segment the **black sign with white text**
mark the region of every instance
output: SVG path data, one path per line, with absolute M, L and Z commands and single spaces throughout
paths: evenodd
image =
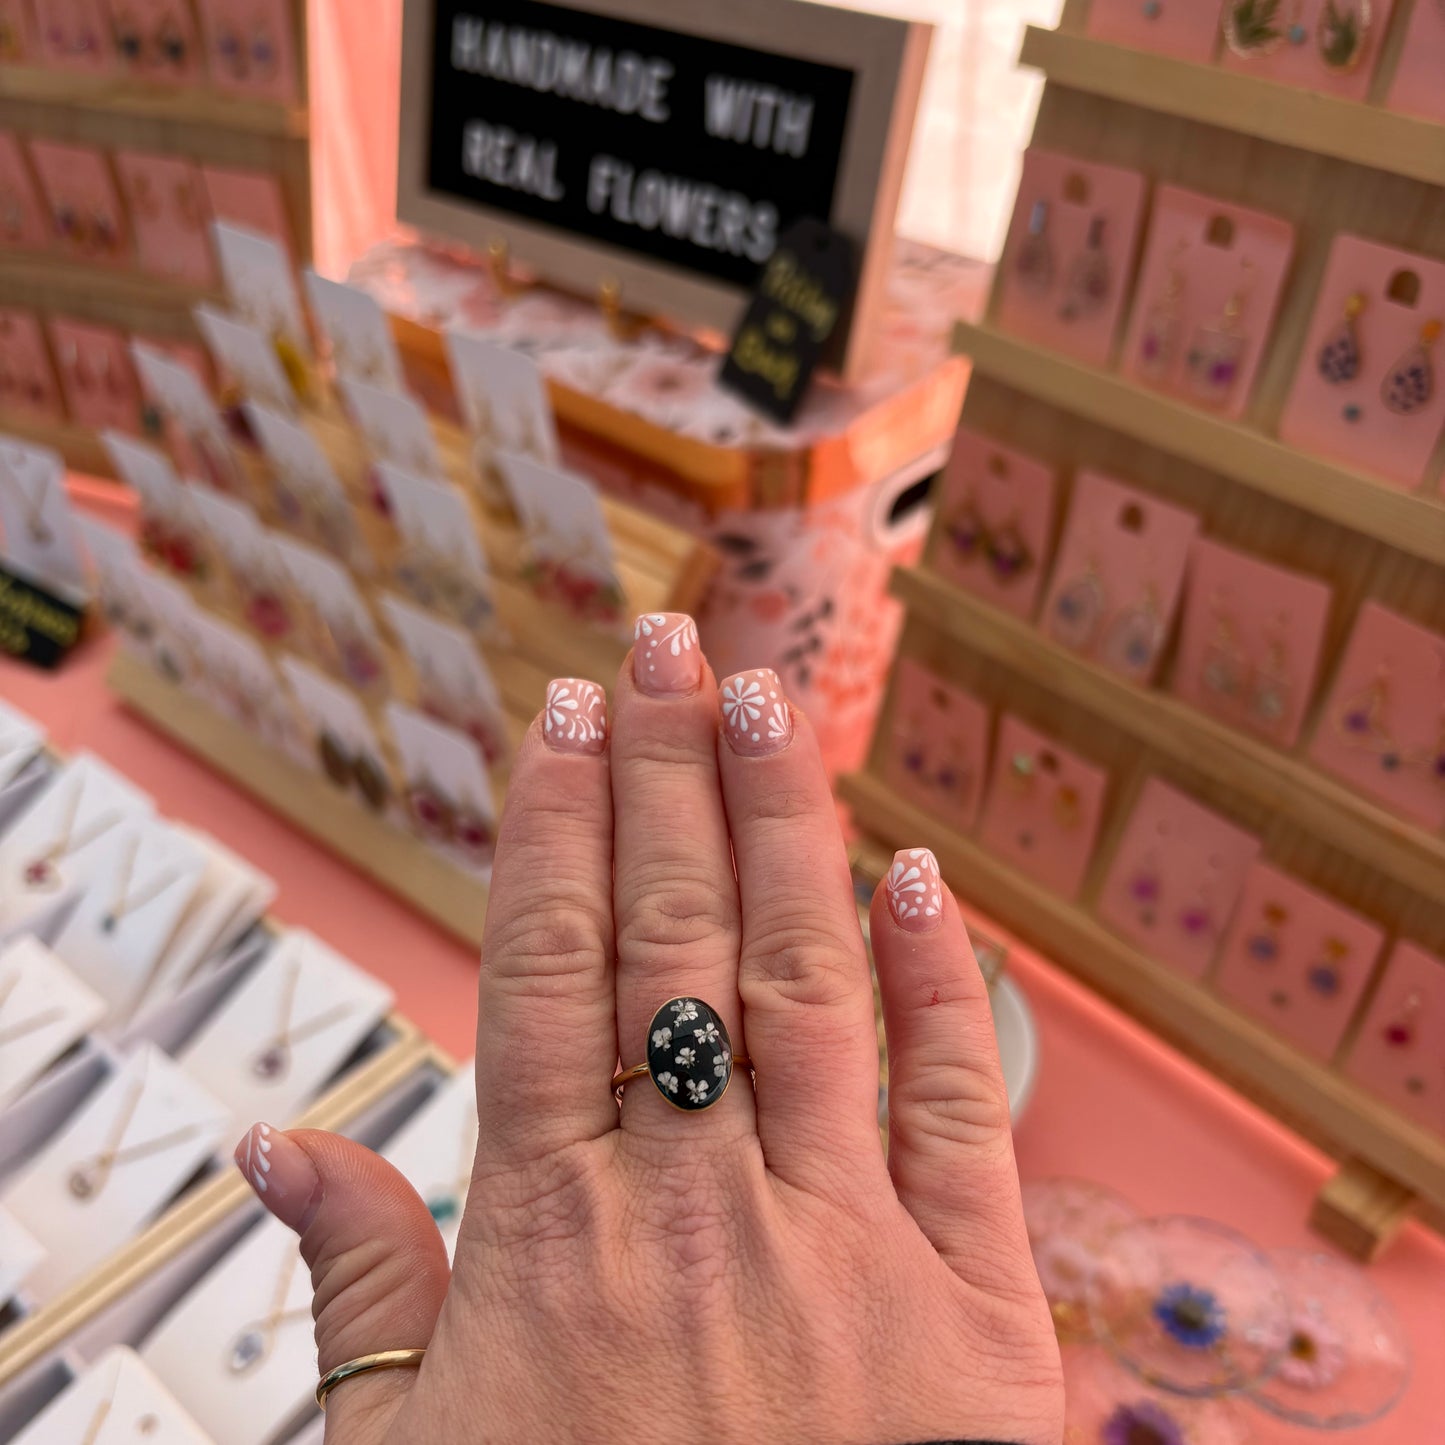
M 54 670 L 79 641 L 84 616 L 82 608 L 5 566 L 0 566 L 0 652 L 28 662 L 45 670 Z
M 528 0 L 435 0 L 427 179 L 432 190 L 661 262 L 707 279 L 749 287 L 787 227 L 802 216 L 829 217 L 837 183 L 854 77 L 851 70 Z

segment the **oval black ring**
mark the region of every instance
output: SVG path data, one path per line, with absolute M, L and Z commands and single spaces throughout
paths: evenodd
M 730 1036 L 719 1012 L 703 1001 L 691 996 L 681 996 L 665 1002 L 654 1014 L 647 1031 L 647 1070 L 657 1090 L 669 1105 L 683 1112 L 700 1112 L 713 1106 L 726 1092 L 734 1071 Z

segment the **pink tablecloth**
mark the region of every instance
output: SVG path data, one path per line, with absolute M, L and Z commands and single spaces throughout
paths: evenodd
M 1037 1015 L 1042 1041 L 1041 1078 L 1018 1132 L 1018 1158 L 1025 1178 L 1073 1174 L 1109 1184 L 1146 1212 L 1204 1214 L 1235 1226 L 1268 1248 L 1316 1243 L 1304 1225 L 1311 1197 L 1329 1173 L 1329 1161 L 1045 962 L 1016 949 L 1012 969 Z M 286 922 L 309 927 L 393 986 L 402 1011 L 455 1056 L 470 1053 L 474 1014 L 475 963 L 469 951 L 366 882 L 362 876 L 294 833 L 273 815 L 121 710 L 102 683 L 112 644 L 104 640 L 89 644 L 52 678 L 0 660 L 0 695 L 44 721 L 60 750 L 91 749 L 151 792 L 163 813 L 199 825 L 273 874 L 282 885 L 275 913 Z M 1411 1225 L 1370 1275 L 1404 1316 L 1415 1346 L 1416 1372 L 1402 1406 L 1383 1422 L 1342 1437 L 1360 1445 L 1434 1445 L 1445 1433 L 1445 1240 Z M 1302 1438 L 1259 1416 L 1255 1440 L 1268 1445 Z

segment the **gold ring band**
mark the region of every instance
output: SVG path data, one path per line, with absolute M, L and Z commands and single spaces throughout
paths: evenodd
M 316 1388 L 315 1395 L 318 1406 L 324 1410 L 329 1393 L 342 1383 L 357 1376 L 374 1371 L 419 1366 L 426 1353 L 425 1348 L 383 1351 L 367 1354 L 337 1366 L 322 1377 Z
M 613 1091 L 620 1103 L 624 1086 L 635 1079 L 648 1077 L 650 1073 L 649 1065 L 644 1062 L 619 1071 L 614 1077 L 612 1084 Z M 734 1056 L 732 1060 L 733 1066 L 751 1070 L 751 1065 L 747 1056 Z

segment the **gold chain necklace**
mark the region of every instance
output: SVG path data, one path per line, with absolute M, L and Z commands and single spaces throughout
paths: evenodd
M 281 1326 L 292 1321 L 311 1318 L 311 1305 L 286 1310 L 285 1303 L 297 1266 L 300 1253 L 293 1247 L 288 1247 L 288 1256 L 278 1280 L 271 1307 L 264 1317 L 245 1326 L 232 1342 L 226 1357 L 227 1366 L 233 1374 L 243 1375 L 260 1365 L 271 1353 Z
M 64 1016 L 64 1008 L 55 1006 L 33 1015 L 29 1018 L 6 1026 L 0 1026 L 0 1047 L 37 1031 Z M 0 1013 L 19 983 L 19 973 L 8 976 L 0 986 Z
M 276 1034 L 251 1058 L 250 1070 L 255 1077 L 270 1082 L 279 1082 L 289 1071 L 295 1045 L 323 1031 L 356 1009 L 354 1004 L 337 1005 L 294 1027 L 291 1022 L 301 966 L 299 960 L 292 964 L 282 994 Z
M 97 1197 L 105 1188 L 116 1166 L 150 1156 L 200 1133 L 201 1125 L 194 1124 L 128 1147 L 120 1147 L 144 1091 L 144 1079 L 133 1085 L 105 1149 L 72 1167 L 67 1182 L 69 1191 L 77 1200 L 86 1201 Z
M 56 865 L 96 840 L 121 820 L 121 814 L 114 809 L 94 819 L 77 837 L 75 825 L 84 790 L 83 780 L 76 787 L 70 799 L 63 824 L 55 840 L 49 847 L 26 863 L 22 871 L 23 882 L 32 890 L 53 891 L 59 887 L 61 882 Z
M 107 934 L 113 933 L 128 914 L 154 901 L 178 880 L 178 871 L 173 868 L 162 874 L 160 878 L 133 895 L 129 891 L 140 846 L 140 839 L 136 838 L 131 843 L 122 875 L 115 892 L 114 901 L 101 919 L 101 930 Z

